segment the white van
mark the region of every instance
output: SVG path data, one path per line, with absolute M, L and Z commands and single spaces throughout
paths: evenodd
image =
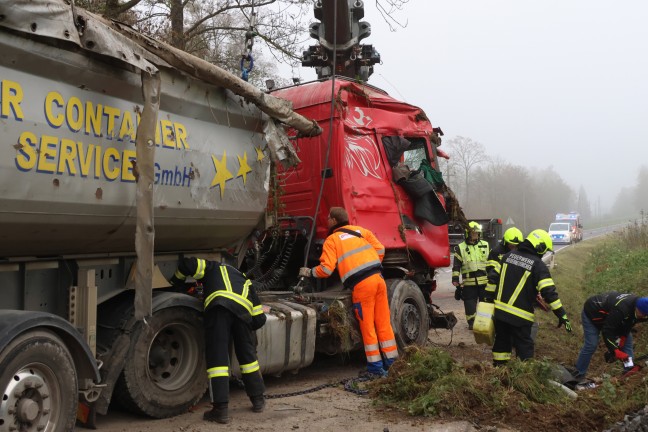
M 550 224 L 548 232 L 554 244 L 572 244 L 574 241 L 573 232 L 569 222 L 555 222 Z

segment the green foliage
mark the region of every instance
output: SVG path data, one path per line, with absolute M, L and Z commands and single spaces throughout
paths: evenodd
M 440 349 L 411 350 L 394 365 L 388 378 L 375 383 L 372 388 L 378 404 L 398 408 L 412 415 L 464 419 L 485 424 L 489 422 L 509 425 L 520 430 L 537 431 L 557 430 L 568 431 L 595 430 L 621 420 L 624 415 L 644 407 L 648 398 L 648 368 L 627 379 L 620 379 L 622 365 L 618 362 L 610 364 L 604 363 L 602 347 L 593 357 L 589 372 L 589 377 L 598 377 L 598 388 L 579 392 L 577 400 L 567 399 L 565 394 L 559 387 L 549 384 L 556 364 L 573 365 L 578 355 L 583 339 L 580 315 L 584 301 L 593 294 L 613 290 L 648 296 L 648 287 L 644 284 L 648 276 L 648 231 L 645 226 L 634 225 L 611 235 L 583 242 L 562 251 L 554 257 L 556 266 L 551 270 L 560 298 L 575 329 L 571 334 L 556 328 L 557 318 L 551 313 L 539 312 L 540 329 L 536 345 L 536 360 L 524 362 L 512 361 L 505 367 L 493 368 L 489 361 L 465 366 L 453 361 L 449 353 Z M 637 324 L 638 333 L 634 335 L 635 356 L 648 353 L 648 324 Z
M 648 287 L 644 284 L 648 276 L 648 229 L 646 225 L 639 225 L 635 224 L 621 230 L 609 237 L 603 242 L 597 242 L 598 247 L 592 254 L 585 267 L 585 282 L 584 289 L 586 296 L 602 292 L 614 290 L 621 292 L 629 292 L 639 295 L 648 295 Z
M 550 363 L 543 361 L 513 361 L 506 367 L 494 368 L 489 365 L 479 365 L 468 370 L 455 363 L 447 352 L 436 348 L 412 349 L 391 368 L 389 379 L 379 381 L 373 388 L 379 402 L 389 406 L 397 406 L 413 415 L 436 416 L 466 417 L 478 410 L 485 410 L 493 415 L 514 409 L 525 412 L 534 408 L 539 404 L 559 404 L 565 400 L 566 394 L 558 387 L 547 382 L 554 377 L 553 367 Z
M 599 389 L 598 394 L 602 401 L 609 407 L 613 406 L 617 398 L 617 391 L 615 386 L 610 380 L 609 376 L 606 376 L 601 384 Z

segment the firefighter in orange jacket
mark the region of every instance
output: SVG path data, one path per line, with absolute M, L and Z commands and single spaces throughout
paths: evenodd
M 298 274 L 303 277 L 328 278 L 337 267 L 341 280 L 346 288 L 353 290 L 352 296 L 353 308 L 361 330 L 367 362 L 368 373 L 385 376 L 387 370 L 398 356 L 398 351 L 391 323 L 386 285 L 381 273 L 381 264 L 385 251 L 384 247 L 371 231 L 358 226 L 349 225 L 347 211 L 340 207 L 332 207 L 329 212 L 328 224 L 329 234 L 324 243 L 319 265 L 313 268 L 302 267 Z
M 189 277 L 202 282 L 204 291 L 204 308 L 205 350 L 212 410 L 205 412 L 203 419 L 212 422 L 229 423 L 228 406 L 230 373 L 229 344 L 232 339 L 246 392 L 252 403 L 252 411 L 257 412 L 263 411 L 265 404 L 265 388 L 257 357 L 253 332 L 265 324 L 266 318 L 256 292 L 251 281 L 234 267 L 214 261 L 194 258 L 182 258 L 179 263 L 177 270 L 170 281 L 173 286 L 183 286 L 185 278 Z

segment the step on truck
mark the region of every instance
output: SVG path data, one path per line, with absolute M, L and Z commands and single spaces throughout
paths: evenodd
M 257 332 L 259 359 L 263 374 L 278 374 L 309 366 L 316 352 L 335 354 L 362 347 L 349 306 L 351 293 L 342 289 L 337 278 L 311 283 L 297 280 L 297 268 L 315 263 L 325 236 L 327 207 L 340 204 L 348 209 L 353 222 L 373 230 L 387 248 L 383 270 L 389 286 L 391 316 L 400 349 L 411 343 L 425 344 L 430 325 L 452 326 L 452 318 L 435 312 L 432 303 L 435 269 L 449 265 L 450 256 L 443 195 L 413 175 L 410 183 L 395 179 L 393 167 L 407 164 L 414 171 L 427 164 L 435 170 L 438 135 L 422 110 L 389 97 L 384 91 L 347 79 L 328 79 L 268 95 L 217 67 L 62 1 L 19 1 L 0 3 L 0 142 L 0 287 L 0 431 L 72 431 L 77 418 L 83 426 L 95 427 L 97 414 L 106 414 L 111 404 L 158 419 L 183 413 L 203 397 L 207 386 L 203 353 L 202 304 L 198 297 L 174 291 L 167 282 L 183 255 L 225 260 L 247 272 L 258 284 L 268 323 Z M 344 2 L 350 28 L 360 30 L 361 2 Z M 330 90 L 335 89 L 335 116 L 326 116 Z M 356 51 L 345 53 L 367 67 L 357 45 L 345 44 Z M 315 8 L 328 9 L 331 2 L 317 2 Z

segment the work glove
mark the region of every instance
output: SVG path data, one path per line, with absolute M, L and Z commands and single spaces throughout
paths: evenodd
M 564 325 L 567 332 L 571 333 L 572 331 L 572 327 L 570 322 L 566 314 L 565 314 L 561 317 L 559 317 L 558 322 L 557 328 L 559 328 Z
M 620 335 L 618 344 L 619 348 L 623 348 L 625 345 L 626 340 L 626 336 L 621 336 Z
M 606 363 L 612 363 L 616 360 L 619 360 L 623 362 L 627 361 L 627 360 L 629 356 L 625 353 L 619 349 L 615 349 L 614 351 L 606 351 L 604 355 Z
M 312 273 L 310 268 L 306 267 L 301 267 L 299 270 L 299 276 L 307 278 L 312 276 Z
M 627 361 L 629 357 L 627 353 L 624 352 L 619 349 L 615 349 L 614 352 L 614 354 L 615 358 L 623 362 Z
M 455 290 L 454 297 L 457 301 L 463 300 L 462 299 L 462 293 L 463 289 L 461 286 L 457 286 Z
M 490 296 L 485 296 L 483 301 L 486 303 L 492 303 L 494 302 L 494 298 Z

